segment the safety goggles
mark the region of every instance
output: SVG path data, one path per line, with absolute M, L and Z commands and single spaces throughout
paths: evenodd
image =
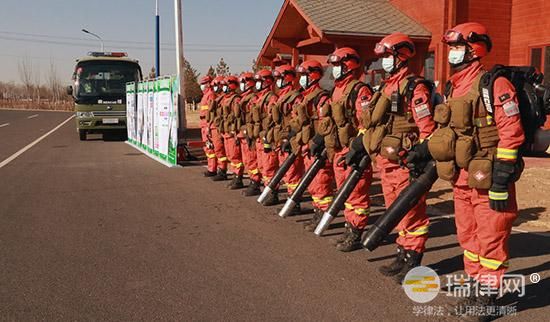
M 390 53 L 391 51 L 385 44 L 381 43 L 377 43 L 374 50 L 375 54 L 381 56 L 387 53 Z
M 302 66 L 298 66 L 296 69 L 296 72 L 302 74 L 308 74 L 312 72 L 321 72 L 323 71 L 319 68 L 316 68 L 312 67 L 306 68 Z
M 485 42 L 489 51 L 490 51 L 492 47 L 492 43 L 490 39 L 487 35 L 481 34 L 474 32 L 470 32 L 466 38 L 462 33 L 454 30 L 448 30 L 444 35 L 442 41 L 448 44 L 462 44 L 480 42 Z
M 331 64 L 338 64 L 342 62 L 343 58 L 343 57 L 336 55 L 332 54 L 330 55 L 329 56 L 327 62 Z
M 254 81 L 254 78 L 252 77 L 248 77 L 244 78 L 241 78 L 239 79 L 240 83 L 245 83 Z

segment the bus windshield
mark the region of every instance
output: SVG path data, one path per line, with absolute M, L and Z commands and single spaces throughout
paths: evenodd
M 138 81 L 140 78 L 140 69 L 138 64 L 127 62 L 99 61 L 83 62 L 77 66 L 75 73 L 76 96 L 77 100 L 83 100 L 85 101 L 101 99 L 125 99 L 125 85 L 127 82 Z

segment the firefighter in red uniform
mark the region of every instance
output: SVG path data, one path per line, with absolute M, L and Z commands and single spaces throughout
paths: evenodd
M 402 152 L 411 150 L 414 145 L 425 140 L 435 129 L 436 125 L 432 117 L 433 111 L 431 104 L 431 88 L 420 78 L 414 75 L 409 68 L 408 62 L 415 54 L 415 45 L 409 37 L 401 33 L 393 33 L 382 39 L 375 47 L 375 54 L 382 58 L 382 67 L 389 76 L 384 80 L 379 91 L 370 103 L 369 113 L 363 113 L 363 127 L 374 130 L 378 125 L 387 128 L 385 135 L 373 152 L 377 154 L 376 163 L 380 171 L 381 182 L 386 208 L 392 204 L 404 188 L 408 187 L 410 175 L 409 169 L 400 165 L 403 156 Z M 397 226 L 399 234 L 396 242 L 398 246 L 396 260 L 390 264 L 379 268 L 382 274 L 388 276 L 395 276 L 397 283 L 401 282 L 409 270 L 420 265 L 427 238 L 429 220 L 426 211 L 426 196 L 424 195 L 420 200 L 405 216 Z M 383 116 L 376 125 L 374 118 L 379 115 Z M 372 150 L 373 144 L 369 141 L 366 150 Z
M 202 141 L 205 142 L 204 151 L 207 158 L 207 170 L 203 175 L 207 177 L 212 177 L 216 175 L 217 165 L 217 161 L 212 142 L 209 137 L 208 112 L 215 99 L 215 94 L 210 84 L 213 80 L 211 76 L 207 75 L 200 80 L 200 87 L 203 94 L 201 101 L 199 104 L 200 108 L 199 115 L 200 119 L 201 135 Z
M 323 136 L 329 160 L 332 161 L 337 189 L 340 188 L 351 171 L 351 167 L 347 167 L 343 161 L 349 150 L 349 143 L 359 134 L 361 114 L 362 110 L 367 107 L 372 96 L 372 92 L 368 86 L 357 79 L 360 68 L 360 57 L 354 49 L 345 47 L 337 50 L 329 56 L 328 62 L 332 65 L 332 71 L 335 81 L 335 87 L 331 98 L 331 102 L 326 109 L 322 109 L 320 114 L 323 119 L 320 124 L 318 135 Z M 372 176 L 372 169 L 370 164 L 362 175 L 360 180 L 350 195 L 345 204 L 346 233 L 335 241 L 337 249 L 344 252 L 352 251 L 361 248 L 361 236 L 367 224 L 367 220 L 370 210 L 369 206 L 370 202 L 369 192 Z M 314 143 L 319 139 L 314 136 L 312 150 L 316 150 L 320 147 Z M 313 155 L 319 151 L 312 151 Z
M 292 130 L 297 133 L 290 140 L 293 151 L 301 151 L 304 158 L 304 165 L 306 169 L 310 168 L 314 162 L 316 156 L 309 153 L 309 142 L 317 132 L 316 131 L 319 125 L 321 107 L 329 103 L 330 96 L 329 93 L 321 88 L 319 83 L 323 75 L 323 67 L 318 61 L 312 60 L 307 60 L 298 66 L 297 70 L 299 77 L 299 83 L 303 91 L 300 99 L 300 103 L 296 106 L 295 111 L 297 115 L 293 115 L 293 120 L 291 123 Z M 308 231 L 313 232 L 321 219 L 323 214 L 333 200 L 334 191 L 332 185 L 334 176 L 331 162 L 327 161 L 322 169 L 317 174 L 309 186 L 308 190 L 313 199 L 312 203 L 314 211 L 313 218 L 304 223 L 304 228 Z
M 238 119 L 238 126 L 240 130 L 238 137 L 239 137 L 243 160 L 245 168 L 249 175 L 250 183 L 247 189 L 244 193 L 245 196 L 252 196 L 260 194 L 261 177 L 255 144 L 254 131 L 254 122 L 252 116 L 252 107 L 256 99 L 255 87 L 256 83 L 253 73 L 247 72 L 242 74 L 239 79 L 240 83 L 241 96 L 240 105 L 242 114 L 242 118 Z
M 491 51 L 492 44 L 485 27 L 478 23 L 471 22 L 458 25 L 445 33 L 443 40 L 449 47 L 448 60 L 454 71 L 446 87 L 446 102 L 435 107 L 434 119 L 440 125 L 415 159 L 420 159 L 428 153 L 437 161 L 437 170 L 440 178 L 451 181 L 453 185 L 455 208 L 455 219 L 458 240 L 464 252 L 464 262 L 465 272 L 478 283 L 480 290 L 486 290 L 462 300 L 460 305 L 484 307 L 494 305 L 495 295 L 494 291 L 500 287 L 500 279 L 507 269 L 509 257 L 508 242 L 512 225 L 518 214 L 514 183 L 521 173 L 522 161 L 518 157 L 518 150 L 524 141 L 524 133 L 521 122 L 516 92 L 512 84 L 505 77 L 500 77 L 495 80 L 493 91 L 494 102 L 486 108 L 479 87 L 480 79 L 486 72 L 479 60 Z M 454 151 L 449 150 L 448 146 L 455 146 Z
M 294 113 L 294 107 L 299 100 L 301 95 L 299 90 L 296 90 L 296 69 L 289 65 L 282 65 L 277 67 L 273 73 L 278 91 L 278 99 L 276 104 L 272 105 L 271 110 L 271 128 L 267 129 L 266 142 L 274 146 L 279 158 L 278 161 L 280 165 L 288 158 L 291 151 L 290 144 L 288 140 L 290 133 L 290 121 Z M 303 158 L 299 154 L 296 159 L 285 175 L 283 179 L 287 186 L 288 195 L 292 194 L 304 172 Z M 275 188 L 268 196 L 262 204 L 265 206 L 275 205 L 279 203 L 278 192 Z M 299 208 L 294 210 L 299 212 Z
M 226 156 L 224 145 L 223 137 L 220 129 L 222 117 L 222 110 L 220 106 L 222 99 L 223 101 L 224 95 L 222 89 L 222 83 L 224 80 L 224 76 L 217 76 L 213 82 L 213 89 L 217 96 L 209 112 L 210 116 L 209 123 L 210 134 L 217 160 L 217 174 L 211 178 L 214 181 L 222 181 L 227 180 L 227 166 L 228 160 Z
M 233 76 L 227 76 L 222 84 L 222 89 L 224 93 L 224 98 L 221 102 L 222 117 L 221 126 L 221 131 L 223 134 L 225 150 L 230 163 L 231 169 L 234 175 L 234 177 L 228 187 L 232 189 L 239 189 L 243 187 L 242 178 L 244 170 L 240 146 L 240 142 L 237 138 L 235 130 L 235 123 L 236 119 L 240 114 L 240 96 L 235 92 L 239 87 L 239 81 L 237 77 Z
M 267 142 L 267 131 L 271 125 L 271 108 L 277 102 L 278 96 L 273 92 L 274 78 L 270 70 L 261 70 L 255 75 L 257 94 L 256 99 L 253 103 L 251 114 L 254 122 L 253 136 L 256 140 L 255 144 L 262 178 L 264 185 L 267 185 L 275 173 L 278 167 L 278 157 L 271 143 Z

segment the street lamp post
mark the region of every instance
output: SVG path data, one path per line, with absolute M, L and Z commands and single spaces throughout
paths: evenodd
M 96 34 L 89 31 L 85 29 L 82 29 L 81 31 L 87 34 L 89 34 L 95 37 L 100 41 L 101 45 L 101 51 L 104 52 L 104 43 L 102 38 Z

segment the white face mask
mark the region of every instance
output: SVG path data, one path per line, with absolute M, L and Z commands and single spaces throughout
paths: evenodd
M 214 86 L 213 88 L 214 92 L 218 92 L 218 86 Z
M 332 74 L 335 79 L 339 79 L 342 75 L 342 66 L 340 65 L 336 66 L 333 66 L 332 69 Z
M 463 49 L 452 49 L 449 51 L 448 58 L 448 62 L 452 65 L 457 65 L 461 64 L 464 60 L 466 51 L 465 48 L 461 48 Z
M 283 86 L 283 80 L 284 79 L 281 78 L 277 79 L 276 84 L 278 88 L 282 88 Z
M 247 89 L 244 87 L 246 87 L 245 83 L 240 83 L 240 88 L 241 92 L 243 92 Z
M 304 89 L 308 89 L 307 88 L 309 84 L 309 80 L 307 75 L 301 75 L 299 81 L 300 86 Z
M 200 87 L 201 91 L 205 91 L 206 87 L 206 85 L 205 84 L 201 84 Z
M 257 84 L 255 85 L 257 90 L 261 90 L 262 88 L 262 83 L 263 82 L 259 81 L 255 83 Z
M 395 67 L 394 64 L 394 57 L 392 56 L 388 56 L 390 57 L 386 57 L 382 58 L 382 66 L 384 70 L 388 73 L 392 73 L 393 72 Z
M 225 84 L 222 88 L 223 92 L 227 93 L 228 91 L 228 86 L 226 85 Z

